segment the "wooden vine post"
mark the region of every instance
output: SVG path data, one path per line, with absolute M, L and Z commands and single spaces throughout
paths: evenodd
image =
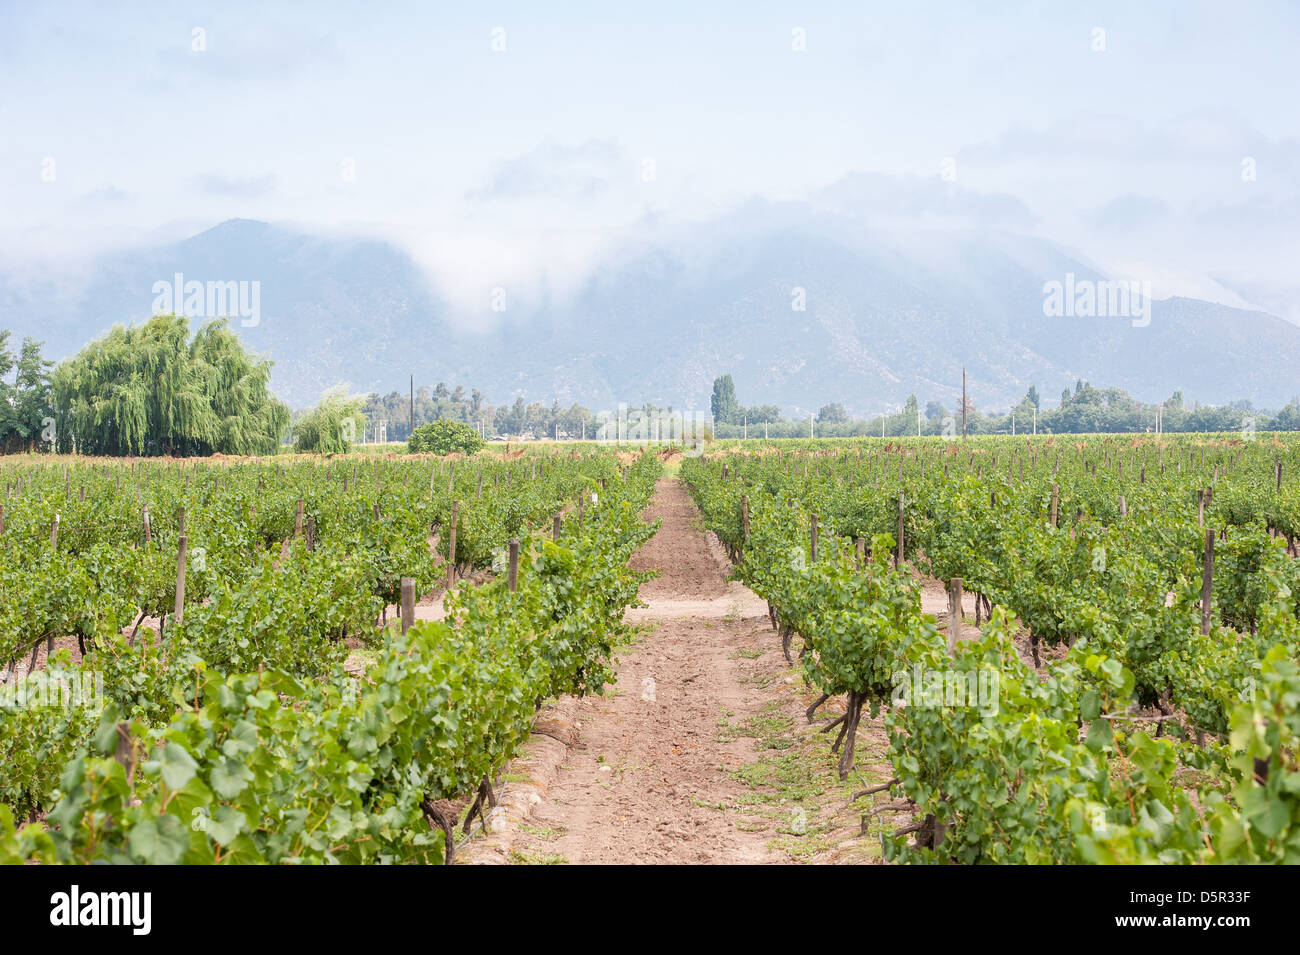
M 900 490 L 898 498 L 898 524 L 897 547 L 895 562 L 895 568 L 900 569 L 903 563 L 905 551 L 904 538 L 905 497 L 904 492 Z
M 949 616 L 948 639 L 948 646 L 949 654 L 953 653 L 956 643 L 960 639 L 962 620 L 962 603 L 963 581 L 962 577 L 954 577 L 949 581 L 948 596 L 948 610 Z
M 456 548 L 456 541 L 459 505 L 457 500 L 452 500 L 451 513 L 449 527 L 447 576 L 447 590 L 450 591 L 454 584 L 455 580 Z
M 1209 634 L 1211 627 L 1211 606 L 1213 575 L 1215 532 L 1212 527 L 1206 530 L 1205 557 L 1204 555 L 1201 603 L 1201 631 L 1203 635 Z
M 400 605 L 401 631 L 403 635 L 407 633 L 414 621 L 415 615 L 415 579 L 411 577 L 401 577 Z
M 518 566 L 520 542 L 518 537 L 513 537 L 509 539 L 508 550 L 508 587 L 511 593 L 517 592 L 518 588 Z
M 176 591 L 174 611 L 174 625 L 180 625 L 182 622 L 185 591 L 186 560 L 187 554 L 187 537 L 182 533 L 178 539 L 178 549 L 176 583 Z

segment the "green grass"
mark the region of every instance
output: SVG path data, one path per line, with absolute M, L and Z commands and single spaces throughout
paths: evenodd
M 568 860 L 564 856 L 556 854 L 546 854 L 512 849 L 509 853 L 509 859 L 513 864 L 532 865 L 561 865 L 568 864 Z
M 520 822 L 519 828 L 521 831 L 540 839 L 547 841 L 554 841 L 560 838 L 568 832 L 567 827 L 563 826 L 553 827 L 534 827 Z
M 720 739 L 753 738 L 758 755 L 754 761 L 725 771 L 745 788 L 733 801 L 732 820 L 738 831 L 770 834 L 769 846 L 797 862 L 822 861 L 867 861 L 881 857 L 880 834 L 898 825 L 876 818 L 869 821 L 866 834 L 862 836 L 862 815 L 868 805 L 866 800 L 850 807 L 852 793 L 880 781 L 875 767 L 886 761 L 887 743 L 870 735 L 870 728 L 864 725 L 858 735 L 854 770 L 847 781 L 839 781 L 838 756 L 830 751 L 836 735 L 819 733 L 821 724 L 807 725 L 800 712 L 808 701 L 801 698 L 802 682 L 786 685 L 783 678 L 789 671 L 759 663 L 746 666 L 745 682 L 759 686 L 773 686 L 773 697 L 755 714 L 739 721 L 731 710 L 723 710 L 717 723 Z M 761 655 L 741 650 L 735 656 L 752 661 Z

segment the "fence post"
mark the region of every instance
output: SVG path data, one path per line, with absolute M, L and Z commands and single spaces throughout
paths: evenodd
M 552 530 L 553 540 L 557 541 L 560 539 L 562 527 L 561 517 L 558 515 L 553 516 Z
M 519 540 L 516 536 L 509 539 L 508 587 L 511 592 L 517 592 L 518 588 L 518 574 Z
M 818 557 L 818 516 L 814 513 L 810 515 L 810 548 L 811 562 L 816 564 Z

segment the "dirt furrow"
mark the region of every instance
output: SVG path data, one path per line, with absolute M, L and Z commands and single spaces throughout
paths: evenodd
M 630 615 L 645 626 L 636 642 L 621 653 L 617 681 L 604 697 L 579 701 L 575 716 L 582 729 L 528 829 L 515 842 L 516 861 L 619 862 L 788 862 L 768 846 L 768 834 L 744 830 L 722 807 L 731 805 L 747 791 L 731 774 L 756 758 L 754 739 L 720 732 L 722 716 L 737 722 L 756 715 L 765 702 L 738 665 L 738 654 L 752 643 L 754 629 L 766 626 L 764 603 L 740 585 L 726 581 L 725 566 L 703 531 L 697 509 L 678 480 L 664 480 L 659 484 L 646 517 L 664 519 L 658 534 L 633 557 L 635 568 L 659 570 L 661 576 L 643 586 L 641 594 L 650 607 Z

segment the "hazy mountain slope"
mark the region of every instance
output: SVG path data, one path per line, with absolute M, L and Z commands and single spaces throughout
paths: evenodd
M 187 280 L 258 280 L 261 284 L 261 322 L 239 332 L 250 345 L 275 359 L 274 386 L 292 404 L 312 403 L 325 387 L 346 382 L 356 390 L 403 389 L 411 372 L 421 384 L 444 380 L 482 388 L 497 402 L 514 396 L 604 406 L 621 399 L 706 409 L 713 376 L 731 372 L 743 403 L 776 402 L 795 412 L 837 400 L 863 415 L 900 405 L 909 393 L 953 404 L 966 366 L 971 395 L 979 406 L 1005 407 L 1035 383 L 1048 401 L 1080 377 L 1155 399 L 1179 388 L 1204 402 L 1247 398 L 1278 406 L 1291 397 L 1300 365 L 1300 328 L 1266 314 L 1182 298 L 1156 302 L 1146 328 L 1123 318 L 1049 318 L 1043 314 L 1043 283 L 1074 273 L 1078 279 L 1101 279 L 1089 266 L 1047 242 L 1011 236 L 936 232 L 899 235 L 827 221 L 789 221 L 722 223 L 696 231 L 689 244 L 612 251 L 573 300 L 537 313 L 513 307 L 494 329 L 480 334 L 458 333 L 441 298 L 407 255 L 385 242 L 318 239 L 248 220 L 233 220 L 169 248 L 120 252 L 75 281 L 20 286 L 0 273 L 0 326 L 47 340 L 49 354 L 62 358 L 116 322 L 144 319 L 153 305 L 153 284 L 181 271 Z M 792 309 L 796 287 L 804 290 L 805 310 Z

